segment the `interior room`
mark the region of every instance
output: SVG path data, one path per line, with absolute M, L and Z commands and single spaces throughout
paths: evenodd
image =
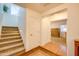
M 56 45 L 56 43 L 59 48 L 59 46 L 64 48 L 60 48 L 59 50 L 64 51 L 65 56 L 66 54 L 66 47 L 67 45 L 66 40 L 67 36 L 66 38 L 67 34 L 66 36 L 67 30 L 67 23 L 66 25 L 67 20 L 62 20 L 58 21 L 55 21 L 51 22 L 51 30 L 50 28 L 51 34 L 51 38 L 52 42 Z M 62 52 L 61 51 L 61 53 L 62 53 Z
M 66 36 L 67 31 L 67 27 L 66 20 L 62 20 L 58 21 L 55 21 L 51 22 L 51 38 L 54 42 L 55 38 L 57 42 L 58 41 L 58 42 L 66 44 L 66 40 L 67 36 L 66 38 L 67 34 Z M 59 39 L 59 41 L 57 40 Z

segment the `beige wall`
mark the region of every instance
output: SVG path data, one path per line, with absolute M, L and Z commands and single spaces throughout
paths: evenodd
M 26 18 L 26 51 L 27 51 L 36 47 L 40 45 L 40 33 L 41 33 L 40 29 L 40 25 L 41 21 L 40 18 L 41 18 L 39 13 L 35 11 L 28 9 L 27 10 L 26 15 L 27 13 Z
M 67 20 L 68 27 L 67 25 L 68 29 L 67 38 L 67 43 L 68 55 L 74 55 L 74 49 L 75 49 L 74 45 L 74 41 L 75 39 L 79 39 L 79 25 L 78 27 L 79 23 L 79 4 L 69 4 L 67 5 L 68 7 L 68 22 Z

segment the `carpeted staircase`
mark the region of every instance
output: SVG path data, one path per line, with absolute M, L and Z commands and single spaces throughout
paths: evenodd
M 18 28 L 19 27 L 9 27 L 3 26 L 2 29 L 0 41 L 0 56 L 4 56 L 15 55 L 20 52 L 23 51 L 25 51 L 23 42 L 20 35 Z

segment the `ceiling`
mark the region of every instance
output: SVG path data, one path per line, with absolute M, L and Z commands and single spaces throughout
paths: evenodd
M 17 3 L 17 5 L 18 5 L 25 8 L 29 8 L 36 11 L 41 13 L 46 11 L 59 5 L 61 5 L 61 3 Z

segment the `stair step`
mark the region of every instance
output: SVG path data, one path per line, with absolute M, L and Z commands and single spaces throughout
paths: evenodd
M 2 52 L 0 52 L 0 56 L 9 56 L 17 53 L 23 50 L 24 50 L 24 46 L 20 47 L 18 47 L 11 49 L 7 50 L 9 51 L 6 50 Z
M 16 41 L 18 42 L 14 42 L 5 44 L 0 45 L 0 49 L 1 48 L 8 46 L 13 45 L 20 43 L 22 43 L 22 41 Z
M 6 31 L 17 31 L 18 29 L 18 27 L 2 27 L 2 30 L 4 31 L 8 30 Z
M 22 37 L 18 36 L 12 36 L 10 37 L 2 37 L 0 40 L 9 39 L 14 39 L 18 38 L 18 39 Z
M 18 28 L 18 27 L 6 26 L 2 26 L 2 28 Z
M 20 33 L 17 31 L 2 31 L 1 33 L 3 34 L 8 33 Z
M 20 33 L 8 33 L 10 34 L 6 33 L 4 34 L 2 34 L 2 36 L 4 35 L 8 36 L 6 35 L 13 35 L 18 34 Z
M 6 33 L 8 34 L 2 34 L 1 37 L 12 36 L 16 36 L 21 34 L 18 33 L 8 33 L 10 34 Z
M 10 31 L 17 31 L 19 29 L 11 29 L 9 28 L 5 29 L 7 28 L 4 29 L 2 28 L 3 31 L 7 31 L 5 30 Z
M 23 41 L 20 39 L 16 40 L 14 40 L 8 41 L 0 42 L 0 45 L 4 44 L 15 43 L 13 42 Z
M 22 40 L 18 38 L 14 39 L 16 38 L 12 39 L 0 39 L 0 42 L 3 42 L 15 40 Z
M 16 44 L 7 46 L 0 48 L 0 52 L 1 51 L 8 49 L 19 46 L 23 45 L 22 41 L 21 43 Z

